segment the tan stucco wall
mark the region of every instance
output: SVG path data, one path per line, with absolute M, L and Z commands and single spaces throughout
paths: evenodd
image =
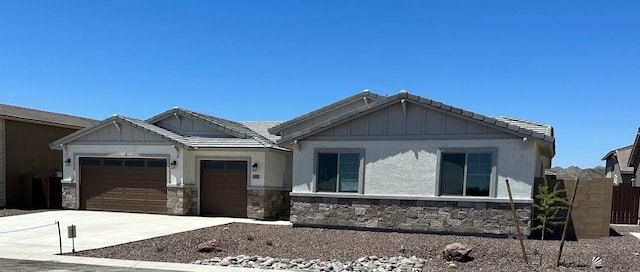
M 71 129 L 6 120 L 4 122 L 4 153 L 6 160 L 5 166 L 6 176 L 6 189 L 7 201 L 6 205 L 9 207 L 19 207 L 23 205 L 23 195 L 27 192 L 23 192 L 23 185 L 21 179 L 22 175 L 30 174 L 35 178 L 46 178 L 54 175 L 54 171 L 58 171 L 62 170 L 62 151 L 52 150 L 48 147 L 50 143 L 75 131 Z

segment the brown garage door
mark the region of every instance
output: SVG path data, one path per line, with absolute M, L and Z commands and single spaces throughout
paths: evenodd
M 131 212 L 167 214 L 166 193 L 166 160 L 154 159 L 118 159 L 96 158 L 81 158 L 80 203 L 80 208 L 88 210 Z
M 201 190 L 200 197 L 200 211 L 201 215 L 240 217 L 247 217 L 247 161 L 201 161 L 201 173 L 200 186 Z

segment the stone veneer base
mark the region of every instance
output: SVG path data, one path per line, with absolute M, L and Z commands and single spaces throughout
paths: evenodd
M 254 219 L 277 219 L 288 216 L 289 212 L 289 191 L 261 189 L 258 190 L 254 189 L 247 189 L 247 217 Z
M 290 221 L 295 225 L 353 228 L 390 229 L 410 231 L 480 234 L 511 235 L 516 233 L 510 203 L 481 202 L 393 199 L 382 199 L 337 197 L 291 196 L 291 208 Z M 526 220 L 531 217 L 532 203 L 515 203 L 519 219 Z
M 65 209 L 78 209 L 76 202 L 77 198 L 76 183 L 67 183 L 63 182 L 61 183 L 62 187 L 62 208 Z
M 197 215 L 198 196 L 198 192 L 197 188 L 193 187 L 167 187 L 167 214 L 172 215 Z

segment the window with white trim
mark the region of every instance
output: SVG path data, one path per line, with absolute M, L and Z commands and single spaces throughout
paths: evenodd
M 362 152 L 352 151 L 342 151 L 338 152 L 324 151 L 318 151 L 316 158 L 316 192 L 338 192 L 355 193 L 360 192 L 362 175 Z
M 493 152 L 442 152 L 440 158 L 440 195 L 465 196 L 483 196 L 487 197 L 491 196 L 491 192 L 493 175 Z

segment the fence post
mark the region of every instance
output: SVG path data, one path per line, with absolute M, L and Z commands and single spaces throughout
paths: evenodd
M 524 243 L 522 237 L 522 235 L 519 224 L 519 220 L 516 211 L 515 205 L 513 201 L 511 190 L 510 191 L 509 179 L 505 180 L 507 188 L 511 206 L 512 212 L 516 226 L 517 233 L 521 248 L 524 260 L 528 265 L 528 257 L 527 257 L 525 248 Z
M 580 180 L 581 179 L 577 178 L 573 188 L 573 192 L 567 213 L 567 215 L 563 230 L 560 247 L 559 250 L 556 265 L 557 268 L 559 265 L 563 249 L 564 243 L 566 239 L 566 235 L 568 228 L 569 222 L 571 219 L 571 214 L 577 192 L 578 184 Z
M 62 254 L 62 241 L 61 234 L 60 225 L 59 221 L 55 221 L 57 225 L 58 229 L 59 239 L 59 244 L 60 254 Z

